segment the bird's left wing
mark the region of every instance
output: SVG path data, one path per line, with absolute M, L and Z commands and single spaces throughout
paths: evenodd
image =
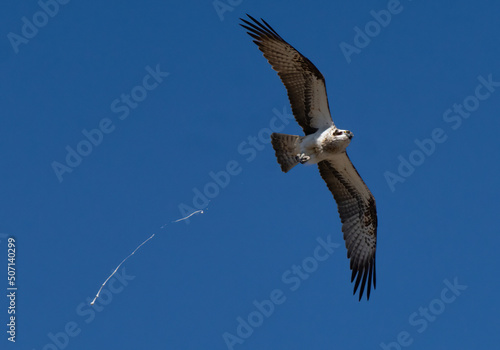
M 255 39 L 254 41 L 262 52 L 273 68 L 278 74 L 286 88 L 294 116 L 296 120 L 303 129 L 306 135 L 314 133 L 319 129 L 325 129 L 334 125 L 330 113 L 327 97 L 324 77 L 311 61 L 301 54 L 283 39 L 278 34 L 272 27 L 263 20 L 260 22 L 249 15 L 248 16 L 254 23 L 241 19 L 245 24 L 240 25 L 248 30 L 248 34 Z
M 348 251 L 347 256 L 350 260 L 350 267 L 352 271 L 351 283 L 355 278 L 354 295 L 361 281 L 359 299 L 360 301 L 367 281 L 367 299 L 369 299 L 372 282 L 375 289 L 376 285 L 375 259 L 377 228 L 377 217 L 375 199 L 353 165 L 345 152 L 318 163 L 320 173 L 332 193 L 337 204 L 342 226 L 346 247 Z

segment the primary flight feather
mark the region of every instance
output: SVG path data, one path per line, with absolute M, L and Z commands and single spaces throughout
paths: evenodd
M 298 164 L 318 164 L 319 172 L 332 193 L 337 204 L 352 274 L 351 282 L 355 281 L 354 295 L 359 288 L 359 299 L 360 301 L 366 286 L 366 297 L 369 299 L 372 285 L 376 287 L 375 259 L 377 228 L 377 217 L 375 199 L 351 162 L 345 150 L 354 135 L 349 131 L 338 129 L 333 122 L 329 108 L 324 77 L 311 61 L 301 54 L 289 44 L 264 20 L 259 21 L 247 14 L 249 20 L 241 19 L 245 28 L 272 67 L 276 71 L 286 88 L 295 119 L 302 128 L 305 136 L 290 135 L 277 133 L 271 134 L 271 140 L 278 162 L 285 173 Z

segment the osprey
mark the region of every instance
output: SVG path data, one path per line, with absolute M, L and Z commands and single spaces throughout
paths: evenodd
M 352 273 L 351 282 L 355 281 L 353 295 L 360 287 L 359 296 L 360 301 L 367 282 L 367 299 L 369 299 L 372 283 L 375 290 L 376 284 L 375 259 L 376 247 L 377 219 L 375 199 L 348 157 L 346 149 L 353 137 L 352 131 L 338 129 L 333 122 L 329 108 L 324 77 L 311 61 L 301 54 L 289 44 L 265 21 L 260 22 L 249 15 L 247 15 L 252 22 L 243 19 L 240 25 L 246 29 L 273 68 L 277 72 L 287 91 L 294 117 L 303 130 L 305 136 L 290 135 L 277 133 L 271 134 L 271 141 L 281 170 L 286 173 L 298 164 L 318 164 L 319 171 L 337 203 L 346 247 Z

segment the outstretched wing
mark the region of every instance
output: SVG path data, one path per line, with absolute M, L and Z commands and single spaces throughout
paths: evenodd
M 347 256 L 350 260 L 350 267 L 352 271 L 351 283 L 355 278 L 354 295 L 361 281 L 359 300 L 361 300 L 366 283 L 368 280 L 367 293 L 367 299 L 369 299 L 372 282 L 375 290 L 376 284 L 375 257 L 376 250 L 377 218 L 375 199 L 353 165 L 346 153 L 342 153 L 324 161 L 318 163 L 320 173 L 332 193 L 337 204 L 342 226 L 346 247 L 348 251 Z
M 246 29 L 273 68 L 278 74 L 287 90 L 293 113 L 297 121 L 304 131 L 306 135 L 314 133 L 319 129 L 327 128 L 333 125 L 328 103 L 324 77 L 311 61 L 302 55 L 295 49 L 280 37 L 277 33 L 271 26 L 261 19 L 262 23 L 258 21 L 249 15 L 247 15 L 254 23 L 241 19 L 246 25 L 239 24 Z

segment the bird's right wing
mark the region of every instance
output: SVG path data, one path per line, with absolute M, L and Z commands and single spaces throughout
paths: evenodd
M 282 39 L 274 29 L 263 20 L 260 22 L 249 15 L 247 15 L 254 23 L 241 19 L 245 24 L 240 25 L 248 30 L 248 34 L 255 39 L 254 41 L 262 52 L 273 68 L 278 74 L 287 90 L 293 113 L 297 121 L 304 131 L 306 135 L 314 133 L 319 129 L 325 129 L 334 125 L 330 113 L 327 97 L 324 77 L 311 61 L 302 55 L 288 43 Z

